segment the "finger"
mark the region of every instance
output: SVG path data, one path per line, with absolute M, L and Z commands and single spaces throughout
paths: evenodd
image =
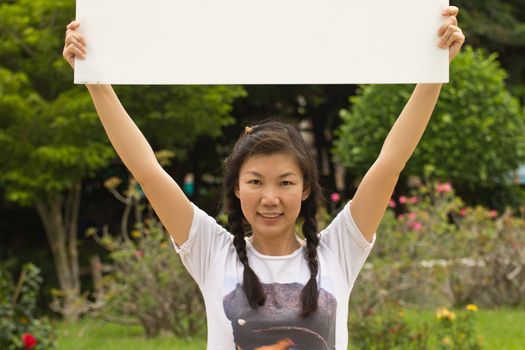
M 75 20 L 75 21 L 70 22 L 67 26 L 66 28 L 69 29 L 75 29 L 79 27 L 80 26 L 80 22 L 79 22 Z
M 65 45 L 68 46 L 71 44 L 72 44 L 80 50 L 85 54 L 85 44 L 78 41 L 75 37 L 71 36 L 71 37 L 67 39 Z
M 450 36 L 455 32 L 460 31 L 462 30 L 458 27 L 453 25 L 450 25 L 447 29 L 445 33 L 441 36 L 440 45 L 442 47 L 446 47 L 445 45 L 449 40 Z
M 451 16 L 445 20 L 438 30 L 438 35 L 441 36 L 442 36 L 449 26 L 452 25 L 458 26 L 458 22 L 456 17 L 455 16 Z
M 445 47 L 450 47 L 454 45 L 460 45 L 460 46 L 464 43 L 465 39 L 465 37 L 461 31 L 457 31 L 453 33 L 452 33 L 445 44 L 444 48 Z
M 85 58 L 85 54 L 77 47 L 73 44 L 69 44 L 64 51 L 64 56 L 67 56 L 67 58 L 71 58 L 76 57 L 83 59 Z
M 78 44 L 78 46 L 85 46 L 86 44 L 84 37 L 80 34 L 75 32 L 70 32 L 70 33 L 66 35 L 65 42 L 66 46 L 67 45 L 73 42 Z
M 442 13 L 444 15 L 448 15 L 457 16 L 459 13 L 459 8 L 455 6 L 449 6 L 443 10 Z

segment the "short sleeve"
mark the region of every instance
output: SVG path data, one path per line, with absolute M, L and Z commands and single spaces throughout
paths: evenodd
M 352 288 L 357 277 L 375 242 L 376 235 L 374 234 L 371 243 L 366 239 L 360 231 L 350 213 L 350 202 L 348 202 L 327 227 L 320 232 L 320 244 L 324 246 L 334 254 L 340 265 L 346 277 L 349 288 Z
M 192 222 L 189 233 L 188 239 L 180 246 L 170 237 L 176 251 L 180 256 L 183 264 L 199 286 L 203 286 L 209 273 L 211 267 L 216 256 L 229 247 L 232 243 L 232 236 L 227 230 L 217 223 L 215 219 L 192 203 L 194 210 Z

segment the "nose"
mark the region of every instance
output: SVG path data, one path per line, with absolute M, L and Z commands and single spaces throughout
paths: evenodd
M 263 189 L 262 196 L 261 204 L 267 206 L 273 206 L 278 205 L 280 201 L 279 196 L 279 190 L 272 186 L 267 186 L 267 187 Z

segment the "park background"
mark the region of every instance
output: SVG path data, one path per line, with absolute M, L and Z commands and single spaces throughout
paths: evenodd
M 11 349 L 122 349 L 205 349 L 205 318 L 200 294 L 182 266 L 141 191 L 109 144 L 85 87 L 72 85 L 73 72 L 62 57 L 65 27 L 74 17 L 74 0 L 2 0 L 0 10 L 0 348 Z M 425 135 L 402 175 L 378 234 L 378 242 L 359 277 L 351 297 L 350 340 L 354 349 L 525 349 L 525 339 L 525 83 L 525 8 L 522 1 L 471 0 L 450 2 L 460 8 L 459 22 L 468 40 L 450 69 L 451 82 L 445 85 Z M 225 223 L 219 204 L 222 161 L 245 126 L 270 115 L 298 125 L 317 159 L 326 201 L 318 219 L 322 228 L 352 196 L 362 176 L 376 158 L 386 134 L 411 94 L 413 85 L 248 85 L 244 86 L 115 86 L 121 101 L 153 147 L 160 162 L 198 206 Z

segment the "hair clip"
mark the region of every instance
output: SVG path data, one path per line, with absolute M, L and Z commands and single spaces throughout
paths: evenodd
M 251 134 L 253 132 L 253 128 L 252 128 L 248 126 L 246 126 L 245 129 L 245 134 L 247 133 Z

